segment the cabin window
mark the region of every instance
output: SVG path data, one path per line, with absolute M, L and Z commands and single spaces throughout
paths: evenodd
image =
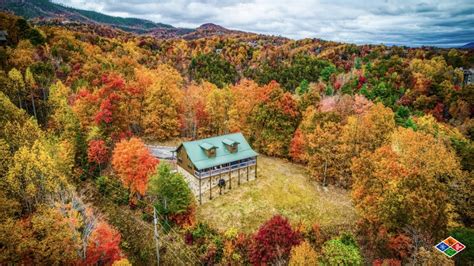
M 215 157 L 216 155 L 216 148 L 212 148 L 212 149 L 207 150 L 207 156 L 210 157 Z

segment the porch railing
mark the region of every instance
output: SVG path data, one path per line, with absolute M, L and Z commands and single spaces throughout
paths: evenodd
M 226 173 L 232 171 L 240 169 L 238 168 L 243 168 L 257 164 L 256 163 L 256 159 L 252 159 L 247 161 L 220 167 L 221 168 L 211 170 L 203 171 L 196 171 L 194 172 L 195 176 L 202 179 L 211 176 L 220 175 L 218 174 Z

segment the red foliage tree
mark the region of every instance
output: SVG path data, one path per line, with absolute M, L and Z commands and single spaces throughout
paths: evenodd
M 280 215 L 276 215 L 261 226 L 256 234 L 254 235 L 250 250 L 250 260 L 253 265 L 262 265 L 270 264 L 281 261 L 286 261 L 288 258 L 292 247 L 300 243 L 300 235 L 298 231 L 293 230 L 287 219 Z
M 119 232 L 115 229 L 105 222 L 99 222 L 92 233 L 89 239 L 86 254 L 86 258 L 85 265 L 109 265 L 118 260 L 122 258 L 122 254 L 121 250 L 119 246 L 121 240 L 121 236 Z
M 443 114 L 444 108 L 444 104 L 439 102 L 440 103 L 437 103 L 434 109 L 429 112 L 439 121 L 444 121 Z
M 95 114 L 94 121 L 97 125 L 102 127 L 107 136 L 114 133 L 121 132 L 128 130 L 131 122 L 130 119 L 135 116 L 131 110 L 132 104 L 130 100 L 136 89 L 132 86 L 126 86 L 125 81 L 122 76 L 114 73 L 110 73 L 102 76 L 100 89 L 94 92 L 98 99 L 99 108 Z M 138 109 L 138 107 L 134 106 L 132 107 Z
M 118 143 L 117 144 L 113 152 L 112 159 L 112 165 L 115 172 L 122 182 L 125 187 L 130 188 L 132 196 L 137 192 L 141 195 L 145 195 L 149 175 L 153 173 L 158 162 L 158 159 L 154 158 L 141 140 L 135 137 L 128 140 L 123 140 Z
M 98 164 L 99 166 L 108 162 L 109 156 L 109 151 L 107 146 L 104 140 L 90 140 L 88 144 L 88 148 L 87 153 L 89 162 Z
M 118 104 L 121 98 L 120 95 L 125 87 L 125 82 L 121 76 L 114 74 L 107 75 L 103 75 L 101 80 L 103 85 L 102 85 L 101 89 L 97 91 L 98 96 L 101 100 L 100 107 L 98 112 L 95 117 L 95 122 L 98 124 L 103 123 L 110 124 L 113 120 L 113 116 L 118 107 Z
M 113 119 L 113 115 L 116 110 L 118 107 L 118 102 L 120 98 L 117 94 L 113 93 L 109 95 L 101 102 L 99 110 L 95 117 L 95 122 L 98 124 L 103 123 L 108 124 L 112 123 Z

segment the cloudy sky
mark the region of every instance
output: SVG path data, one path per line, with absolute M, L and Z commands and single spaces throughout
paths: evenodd
M 379 43 L 414 46 L 431 45 L 444 47 L 459 46 L 474 41 L 474 0 L 419 1 L 415 0 L 374 0 L 370 1 L 364 0 L 352 1 L 340 0 L 218 0 L 123 0 L 54 0 L 59 3 L 78 8 L 97 11 L 110 15 L 143 18 L 176 26 L 193 28 L 205 23 L 211 22 L 228 28 L 266 34 L 280 35 L 295 39 L 308 38 L 317 38 L 361 44 L 366 43 Z

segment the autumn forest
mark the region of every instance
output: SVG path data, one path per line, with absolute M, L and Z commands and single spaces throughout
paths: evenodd
M 284 37 L 238 32 L 191 38 L 165 38 L 129 32 L 99 24 L 31 21 L 4 11 L 0 16 L 0 28 L 9 34 L 0 48 L 0 265 L 151 265 L 157 263 L 153 215 L 159 216 L 160 263 L 170 265 L 472 265 L 474 258 L 474 210 L 473 206 L 474 176 L 474 84 L 466 79 L 464 70 L 474 67 L 474 50 L 351 44 L 315 39 L 292 40 Z M 146 145 L 180 142 L 225 134 L 240 131 L 260 155 L 304 167 L 307 174 L 307 185 L 347 192 L 356 219 L 351 227 L 321 225 L 319 220 L 292 219 L 278 211 L 252 233 L 233 228 L 223 231 L 198 218 L 199 205 L 183 177 L 173 170 L 173 165 L 154 157 Z M 450 235 L 469 247 L 450 259 L 435 249 L 435 245 Z M 263 177 L 251 182 L 265 182 Z

